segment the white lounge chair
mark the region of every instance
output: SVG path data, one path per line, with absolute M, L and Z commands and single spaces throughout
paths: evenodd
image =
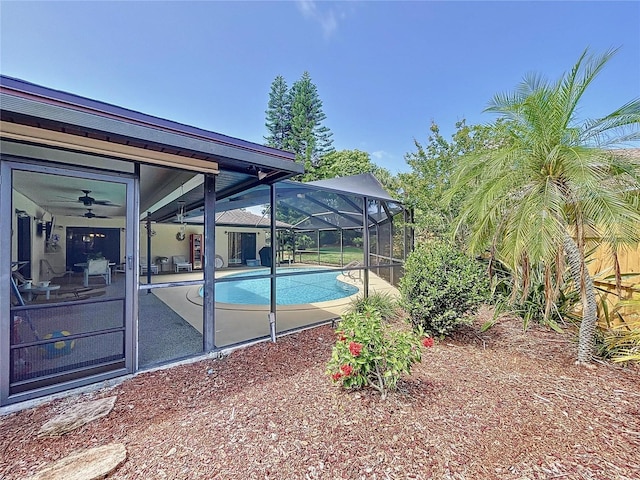
M 189 272 L 193 271 L 192 270 L 192 263 L 186 261 L 186 260 L 185 256 L 179 255 L 177 256 L 172 256 L 172 264 L 173 262 L 175 272 L 177 273 L 181 270 L 185 270 Z
M 140 263 L 139 261 L 140 269 L 140 274 L 143 275 L 147 274 L 148 269 L 147 258 L 145 257 L 140 257 Z M 158 274 L 159 270 L 158 271 L 158 266 L 159 265 L 152 263 L 150 267 L 151 273 L 154 274 Z

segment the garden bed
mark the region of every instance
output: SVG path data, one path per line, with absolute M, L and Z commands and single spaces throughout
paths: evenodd
M 324 372 L 335 337 L 328 325 L 238 351 L 221 360 L 209 360 L 139 375 L 111 389 L 52 402 L 0 418 L 0 478 L 22 479 L 76 450 L 117 442 L 126 445 L 129 459 L 109 478 L 236 479 L 407 479 L 640 479 L 640 369 L 636 366 L 625 368 L 597 362 L 592 369 L 574 365 L 576 347 L 570 334 L 560 335 L 535 326 L 523 334 L 519 320 L 504 320 L 485 333 L 478 332 L 488 313 L 483 312 L 471 327 L 423 352 L 423 360 L 401 386 L 401 390 L 384 400 L 371 391 L 345 392 L 334 386 Z M 77 401 L 117 395 L 116 405 L 110 415 L 58 438 L 39 438 L 36 433 L 47 420 Z

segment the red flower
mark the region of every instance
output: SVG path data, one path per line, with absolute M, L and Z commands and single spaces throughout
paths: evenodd
M 359 356 L 363 347 L 362 344 L 355 342 L 350 342 L 349 346 L 349 350 L 351 354 L 355 357 Z
M 345 341 L 347 339 L 342 331 L 339 331 L 335 333 L 338 335 L 338 341 Z
M 338 381 L 342 376 L 343 375 L 339 372 L 335 373 L 334 373 L 331 377 L 333 381 Z
M 347 364 L 340 366 L 340 370 L 345 377 L 351 375 L 351 374 L 353 371 L 353 367 Z
M 422 345 L 425 347 L 432 347 L 434 344 L 434 339 L 430 337 L 425 337 L 422 341 Z

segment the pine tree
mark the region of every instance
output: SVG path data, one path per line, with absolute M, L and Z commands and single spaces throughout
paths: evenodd
M 287 140 L 290 134 L 291 129 L 290 112 L 290 98 L 287 85 L 285 79 L 279 75 L 274 80 L 271 85 L 271 89 L 269 97 L 268 107 L 266 111 L 266 126 L 270 135 L 264 137 L 267 143 L 265 143 L 269 146 L 281 149 L 285 149 Z
M 322 109 L 322 103 L 317 92 L 317 87 L 312 83 L 309 72 L 304 72 L 301 78 L 293 84 L 290 90 L 286 93 L 286 83 L 282 77 L 278 75 L 272 84 L 266 125 L 270 133 L 266 138 L 268 145 L 273 146 L 294 152 L 299 162 L 304 163 L 307 174 L 311 174 L 318 165 L 321 157 L 326 154 L 334 151 L 332 144 L 332 134 L 328 128 L 321 123 L 327 118 Z

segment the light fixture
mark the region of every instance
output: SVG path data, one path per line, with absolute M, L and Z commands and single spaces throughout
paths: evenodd
M 262 171 L 263 170 L 258 170 L 257 174 L 258 178 L 260 181 L 267 177 L 267 173 Z
M 177 215 L 177 219 L 178 223 L 182 223 L 184 222 L 185 214 L 185 202 L 183 201 L 177 201 L 179 209 Z

